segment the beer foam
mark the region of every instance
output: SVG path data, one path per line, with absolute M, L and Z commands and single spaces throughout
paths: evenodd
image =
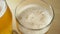
M 6 10 L 6 4 L 4 0 L 1 0 L 0 3 L 0 8 L 1 6 L 0 11 L 0 16 L 1 18 L 4 14 Z
M 49 14 L 48 10 L 47 10 L 40 6 L 34 5 L 30 5 L 23 7 L 23 9 L 19 11 L 21 11 L 22 12 L 17 14 L 19 14 L 17 17 L 18 21 L 25 27 L 33 29 L 39 29 L 44 27 L 48 25 L 48 23 L 49 25 L 52 19 L 51 15 Z

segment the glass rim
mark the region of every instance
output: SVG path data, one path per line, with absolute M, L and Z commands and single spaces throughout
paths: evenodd
M 49 6 L 49 9 L 51 7 L 53 14 L 52 18 L 49 24 L 48 23 L 45 27 L 37 29 L 34 29 L 26 27 L 20 23 L 19 22 L 17 18 L 16 17 L 16 9 L 19 7 L 16 7 L 15 12 L 15 17 L 18 22 L 19 26 L 23 26 L 21 27 L 31 30 L 38 30 L 36 31 L 41 30 L 49 26 L 53 20 L 55 15 L 54 13 L 54 9 L 53 9 L 52 5 L 50 5 L 46 2 L 42 0 L 40 0 Z M 18 30 L 19 30 L 19 29 L 18 28 Z

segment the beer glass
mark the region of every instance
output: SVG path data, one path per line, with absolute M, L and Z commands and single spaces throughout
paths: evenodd
M 17 28 L 20 33 L 25 34 L 45 34 L 49 29 L 53 19 L 54 15 L 53 11 L 52 6 L 44 1 L 40 0 L 26 0 L 22 2 L 16 7 L 15 11 L 15 15 L 17 22 Z
M 6 3 L 6 0 L 0 0 L 0 34 L 11 34 L 12 28 L 12 15 L 10 10 Z

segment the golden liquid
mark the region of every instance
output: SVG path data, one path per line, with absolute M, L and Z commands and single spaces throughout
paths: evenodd
M 6 11 L 2 17 L 0 19 L 0 34 L 11 34 L 12 28 L 12 16 L 11 12 L 8 7 L 7 7 Z

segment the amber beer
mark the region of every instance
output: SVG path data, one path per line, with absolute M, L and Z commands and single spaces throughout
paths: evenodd
M 12 16 L 11 12 L 9 8 L 6 4 L 5 1 L 0 1 L 0 34 L 11 34 L 12 28 Z M 2 7 L 1 5 L 2 3 Z M 3 7 L 3 5 L 4 5 L 4 6 Z

